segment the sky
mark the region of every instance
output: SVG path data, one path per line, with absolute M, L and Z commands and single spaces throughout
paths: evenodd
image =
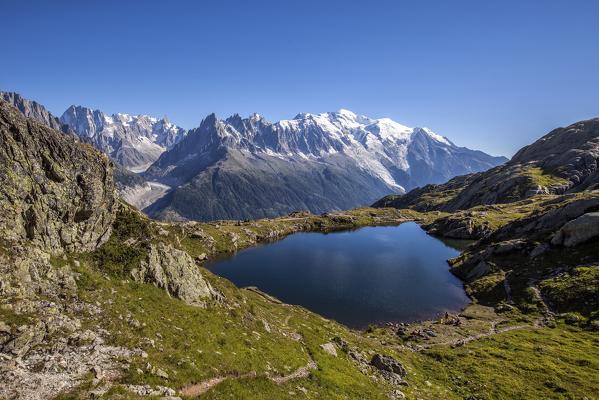
M 425 126 L 463 146 L 507 156 L 556 127 L 599 115 L 599 1 L 592 0 L 412 1 L 397 0 L 343 1 L 258 1 L 33 1 L 0 0 L 3 14 L 0 72 L 0 90 L 16 91 L 43 104 L 57 116 L 73 103 L 112 112 L 165 116 L 185 128 L 195 128 L 207 114 L 214 112 L 222 119 L 236 112 L 244 116 L 256 111 L 272 121 L 292 118 L 300 112 L 320 113 L 344 108 L 373 118 L 388 117 L 408 126 Z

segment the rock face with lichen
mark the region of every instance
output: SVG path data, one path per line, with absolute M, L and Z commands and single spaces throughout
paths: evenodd
M 152 244 L 146 260 L 141 263 L 140 267 L 132 270 L 132 276 L 136 281 L 150 283 L 155 285 L 165 290 L 171 295 L 180 299 L 189 304 L 203 306 L 205 300 L 217 297 L 216 293 L 209 283 L 204 279 L 191 257 L 186 252 L 176 249 L 169 245 L 162 243 L 156 245 Z
M 16 108 L 0 100 L 0 229 L 6 241 L 27 241 L 50 252 L 93 250 L 110 236 L 115 209 L 115 197 L 112 176 L 112 166 L 108 158 L 87 145 L 77 142 L 74 138 L 24 117 Z

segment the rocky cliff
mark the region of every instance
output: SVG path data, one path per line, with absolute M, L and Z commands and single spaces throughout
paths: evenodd
M 17 109 L 2 100 L 0 104 L 0 178 L 2 182 L 0 193 L 0 226 L 5 241 L 27 241 L 52 252 L 93 250 L 109 237 L 114 216 L 115 200 L 111 163 L 108 158 L 86 145 L 78 143 L 75 139 L 34 120 L 25 118 Z
M 48 127 L 47 122 L 25 117 L 22 112 L 7 102 L 0 99 L 0 284 L 0 398 L 23 399 L 49 399 L 80 384 L 83 377 L 91 371 L 98 377 L 119 374 L 132 358 L 146 354 L 138 347 L 106 345 L 109 333 L 95 327 L 83 328 L 81 320 L 102 310 L 80 298 L 80 269 L 85 262 L 102 271 L 108 267 L 102 261 L 111 258 L 105 254 L 117 254 L 119 265 L 112 276 L 157 286 L 169 294 L 195 306 L 202 306 L 217 295 L 188 254 L 164 243 L 151 244 L 149 235 L 136 242 L 116 239 L 123 236 L 122 222 L 117 218 L 129 208 L 117 200 L 113 180 L 113 166 L 108 157 L 89 145 L 81 143 L 73 136 Z M 125 260 L 133 253 L 136 261 L 127 265 L 133 272 L 125 268 Z

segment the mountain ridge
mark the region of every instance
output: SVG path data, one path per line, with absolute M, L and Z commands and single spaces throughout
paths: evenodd
M 413 208 L 422 211 L 438 210 L 451 212 L 476 206 L 513 202 L 539 194 L 555 194 L 570 193 L 597 188 L 599 184 L 599 117 L 587 120 L 579 121 L 565 127 L 555 129 L 531 144 L 522 148 L 505 164 L 483 172 L 456 177 L 443 184 L 425 186 L 400 196 L 386 196 L 373 204 L 378 207 Z
M 196 194 L 201 191 L 209 194 L 212 203 L 220 201 L 225 209 L 233 209 L 249 196 L 254 199 L 255 212 L 245 211 L 233 214 L 239 218 L 272 217 L 300 209 L 318 213 L 331 210 L 326 193 L 330 186 L 338 186 L 354 177 L 355 185 L 341 187 L 335 196 L 335 201 L 342 201 L 341 208 L 350 208 L 369 203 L 384 193 L 397 192 L 429 182 L 441 182 L 459 173 L 483 170 L 503 162 L 506 158 L 489 156 L 484 153 L 457 146 L 445 138 L 426 128 L 409 128 L 387 118 L 375 119 L 357 115 L 347 109 L 338 112 L 317 114 L 301 113 L 293 119 L 271 123 L 258 114 L 243 118 L 236 114 L 221 121 L 212 113 L 204 119 L 198 128 L 190 130 L 184 139 L 162 155 L 143 175 L 147 178 L 173 186 L 176 193 L 149 208 L 150 215 L 160 218 L 176 215 L 176 219 L 218 219 L 232 217 L 231 213 L 215 211 L 203 203 L 205 196 Z M 239 185 L 223 187 L 221 177 L 231 175 L 232 171 L 244 175 L 244 184 L 261 188 L 251 195 Z M 265 180 L 278 181 L 277 190 L 285 190 L 279 195 L 288 201 L 282 205 L 276 204 L 276 196 L 269 196 L 268 191 L 276 191 Z M 182 198 L 194 204 L 197 210 L 191 210 L 181 203 L 167 204 L 166 199 Z M 244 159 L 244 168 L 239 168 L 240 159 Z M 292 165 L 295 173 L 282 163 Z
M 0 91 L 0 98 L 17 108 L 22 114 L 29 118 L 31 118 L 48 126 L 54 129 L 62 131 L 66 133 L 69 132 L 69 128 L 62 123 L 59 118 L 50 113 L 43 105 L 33 100 L 26 99 L 26 98 L 15 92 L 8 92 Z
M 161 154 L 180 140 L 185 134 L 185 130 L 171 123 L 166 117 L 161 119 L 142 114 L 138 115 L 133 115 L 122 113 L 117 113 L 109 115 L 99 110 L 95 110 L 85 107 L 72 105 L 60 116 L 60 121 L 68 126 L 80 136 L 87 138 L 98 148 L 108 154 L 117 162 L 133 172 L 142 172 L 158 158 Z

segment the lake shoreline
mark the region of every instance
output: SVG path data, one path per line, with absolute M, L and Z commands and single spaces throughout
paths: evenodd
M 371 325 L 382 325 L 388 323 L 411 323 L 438 317 L 446 312 L 454 313 L 462 310 L 470 301 L 464 290 L 463 282 L 449 272 L 447 259 L 460 255 L 459 249 L 426 233 L 418 224 L 412 221 L 391 226 L 363 227 L 356 229 L 321 232 L 302 232 L 289 235 L 278 241 L 241 250 L 234 254 L 211 259 L 205 266 L 209 271 L 229 280 L 239 288 L 253 286 L 287 304 L 300 305 L 326 318 L 335 320 L 351 328 L 364 329 Z

